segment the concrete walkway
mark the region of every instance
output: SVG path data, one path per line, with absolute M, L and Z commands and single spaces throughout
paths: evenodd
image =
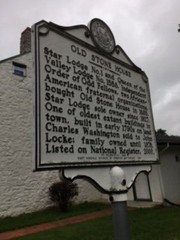
M 128 207 L 137 208 L 150 208 L 161 205 L 163 204 L 161 203 L 149 201 L 127 201 L 127 205 Z

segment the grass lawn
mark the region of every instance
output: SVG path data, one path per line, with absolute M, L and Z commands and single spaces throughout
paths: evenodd
M 132 235 L 132 240 L 165 240 L 180 240 L 180 208 L 172 208 L 158 207 L 160 208 L 146 209 L 137 209 L 131 212 L 129 216 Z
M 110 207 L 109 204 L 96 203 L 92 202 L 87 202 L 82 204 L 76 205 L 71 207 L 69 212 L 65 213 L 59 212 L 60 211 L 56 208 L 50 208 L 40 211 L 32 213 L 27 214 L 23 214 L 21 215 L 16 217 L 12 217 L 0 218 L 0 232 L 3 232 L 25 227 L 43 223 L 50 222 L 66 218 L 71 217 L 82 214 L 84 214 L 101 210 L 105 209 Z
M 131 240 L 180 240 L 180 208 L 170 207 L 157 207 L 159 208 L 141 209 L 129 209 L 129 218 L 131 233 Z M 80 239 L 85 240 L 113 240 L 113 229 L 111 216 L 107 216 L 89 221 L 54 229 L 34 234 L 16 238 L 16 240 L 57 240 L 61 239 L 66 240 L 71 240 L 69 239 L 78 240 Z M 18 228 L 24 226 L 29 226 L 37 223 L 51 221 L 81 214 L 95 211 L 104 209 L 110 206 L 108 205 L 96 203 L 84 203 L 86 204 L 79 205 L 72 208 L 68 214 L 61 214 L 53 209 L 49 209 L 36 213 L 23 215 L 14 218 L 10 218 L 0 219 L 0 225 L 1 231 L 6 231 L 2 229 L 13 229 Z
M 131 240 L 180 240 L 180 208 L 155 208 L 151 209 L 139 209 L 129 210 L 129 217 L 131 233 Z M 18 238 L 15 240 L 57 240 L 61 239 L 66 240 L 80 240 L 78 239 L 87 240 L 114 240 L 113 233 L 112 219 L 109 216 L 98 219 L 95 219 L 90 221 L 66 226 L 62 228 L 58 228 L 47 231 Z

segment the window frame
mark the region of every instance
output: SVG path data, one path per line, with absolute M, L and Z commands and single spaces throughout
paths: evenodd
M 26 77 L 27 75 L 27 71 L 26 73 L 27 66 L 24 64 L 12 61 L 14 62 L 12 62 L 13 66 L 13 74 L 18 75 L 16 76 Z

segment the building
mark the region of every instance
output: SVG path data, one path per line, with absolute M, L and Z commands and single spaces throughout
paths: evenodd
M 30 33 L 31 29 L 28 28 L 22 33 L 21 40 L 20 54 L 4 60 L 0 62 L 0 81 L 1 85 L 0 94 L 1 107 L 0 124 L 1 139 L 0 142 L 0 156 L 1 160 L 0 167 L 0 217 L 5 216 L 10 216 L 33 211 L 44 208 L 51 205 L 48 195 L 48 189 L 51 184 L 59 180 L 58 171 L 42 172 L 32 172 L 32 124 L 33 114 L 32 91 L 32 58 L 30 42 Z M 164 138 L 157 138 L 160 160 L 160 165 L 153 165 L 152 170 L 150 174 L 140 173 L 137 177 L 135 182 L 128 194 L 130 200 L 147 200 L 161 203 L 166 199 L 170 202 L 180 204 L 180 190 L 178 185 L 180 181 L 180 138 L 174 137 L 168 137 Z M 77 201 L 87 201 L 103 199 L 107 199 L 108 196 L 101 194 L 92 186 L 82 180 L 78 180 L 80 191 Z
M 161 188 L 162 192 L 162 196 L 165 201 L 171 203 L 171 204 L 180 205 L 180 190 L 179 186 L 180 182 L 180 137 L 178 136 L 165 136 L 157 135 L 157 140 L 159 153 L 160 157 L 159 174 Z
M 58 171 L 42 172 L 32 172 L 32 124 L 33 114 L 32 91 L 32 55 L 30 51 L 30 42 L 28 42 L 30 31 L 29 27 L 22 33 L 20 54 L 4 60 L 0 62 L 0 81 L 1 85 L 0 94 L 0 108 L 1 112 L 0 119 L 0 130 L 1 134 L 0 147 L 0 157 L 1 161 L 0 166 L 0 217 L 3 216 L 15 215 L 40 209 L 49 206 L 51 203 L 48 197 L 48 187 L 53 183 L 60 180 L 59 179 Z M 86 184 L 86 186 L 80 190 L 79 199 L 86 202 L 87 198 L 86 190 L 88 189 L 93 194 L 89 194 L 88 199 L 90 200 L 94 200 L 101 197 L 101 194 L 89 184 Z M 81 188 L 81 181 L 78 181 L 79 188 Z
M 175 205 L 180 205 L 180 190 L 179 186 L 180 180 L 180 137 L 176 136 L 156 135 L 158 147 L 160 164 L 152 166 L 152 170 L 149 175 L 144 173 L 140 173 L 135 182 L 132 188 L 132 192 L 131 196 L 133 195 L 134 200 L 143 200 L 163 203 L 164 202 Z

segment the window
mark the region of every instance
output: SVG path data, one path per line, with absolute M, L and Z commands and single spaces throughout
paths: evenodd
M 24 76 L 25 78 L 26 74 L 26 65 L 20 63 L 14 62 L 13 63 L 13 73 L 20 76 Z

